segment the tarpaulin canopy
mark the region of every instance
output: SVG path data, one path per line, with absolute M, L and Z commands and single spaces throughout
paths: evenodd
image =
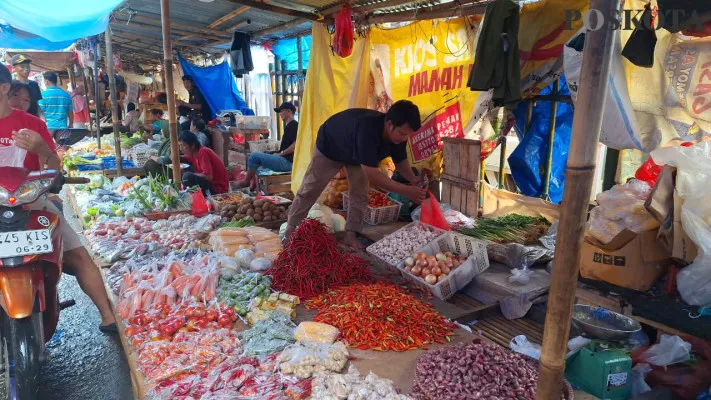
M 177 54 L 184 74 L 189 75 L 193 78 L 195 83 L 209 104 L 213 114 L 210 118 L 214 118 L 216 113 L 222 110 L 239 110 L 246 114 L 248 109 L 245 101 L 240 94 L 232 72 L 227 62 L 223 62 L 215 66 L 203 67 L 194 66 L 185 60 L 181 54 Z
M 64 50 L 73 44 L 73 40 L 53 42 L 41 37 L 34 35 L 15 29 L 9 25 L 5 25 L 0 22 L 0 45 L 4 48 L 42 50 L 47 51 Z
M 6 54 L 6 60 L 17 54 L 22 54 L 32 60 L 33 70 L 41 72 L 46 71 L 66 71 L 66 69 L 76 63 L 76 56 L 74 52 L 18 52 L 8 51 Z
M 55 0 L 2 0 L 2 7 L 0 7 L 0 18 L 3 24 L 9 25 L 16 29 L 38 36 L 52 42 L 74 41 L 80 38 L 96 35 L 104 31 L 109 21 L 109 15 L 123 0 L 104 0 L 100 1 L 84 0 L 63 0 L 59 2 Z M 14 46 L 10 47 L 3 42 L 3 47 L 10 48 L 17 48 Z
M 291 38 L 289 39 L 280 39 L 273 47 L 273 53 L 282 60 L 286 62 L 286 70 L 298 70 L 298 51 L 297 42 L 298 38 Z M 311 36 L 305 36 L 300 38 L 301 42 L 302 66 L 304 69 L 308 64 L 311 51 Z

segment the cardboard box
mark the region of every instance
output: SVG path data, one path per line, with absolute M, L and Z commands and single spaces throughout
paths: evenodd
M 674 201 L 673 222 L 673 226 L 672 230 L 673 234 L 672 258 L 677 261 L 685 265 L 692 263 L 699 253 L 696 245 L 689 237 L 683 228 L 681 218 L 681 209 L 684 201 L 675 189 L 673 197 Z
M 607 282 L 619 286 L 640 291 L 648 291 L 654 284 L 666 271 L 670 258 L 670 254 L 657 239 L 657 229 L 636 233 L 626 230 L 617 235 L 609 244 L 594 243 L 591 239 L 586 239 L 582 246 L 580 266 L 580 273 L 582 277 Z

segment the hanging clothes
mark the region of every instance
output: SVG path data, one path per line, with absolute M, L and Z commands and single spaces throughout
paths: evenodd
M 231 65 L 233 74 L 237 77 L 240 78 L 254 69 L 251 53 L 250 44 L 250 35 L 247 33 L 235 31 L 233 34 L 233 40 L 230 49 Z
M 493 98 L 494 104 L 497 107 L 518 102 L 521 98 L 520 81 L 520 66 L 518 40 L 519 22 L 519 5 L 510 0 L 498 0 L 488 5 L 486 11 L 476 50 L 475 63 L 468 81 L 467 86 L 473 91 L 487 91 L 494 88 Z

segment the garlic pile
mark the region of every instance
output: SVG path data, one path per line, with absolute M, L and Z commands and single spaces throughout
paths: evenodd
M 281 352 L 277 358 L 281 373 L 291 374 L 304 379 L 311 377 L 315 372 L 333 371 L 337 372 L 342 370 L 347 362 L 349 353 L 344 343 L 340 341 L 332 344 L 314 343 L 309 342 L 301 343 L 297 343 L 288 347 Z
M 401 229 L 385 237 L 379 241 L 368 247 L 368 251 L 392 265 L 396 265 L 416 251 L 420 249 L 441 235 L 441 231 L 437 231 L 428 225 L 418 223 Z
M 311 399 L 316 400 L 409 400 L 410 397 L 398 393 L 390 380 L 380 378 L 371 372 L 367 377 L 362 378 L 355 367 L 351 365 L 347 374 L 340 374 L 328 372 L 320 372 L 316 374 L 312 383 L 312 390 Z

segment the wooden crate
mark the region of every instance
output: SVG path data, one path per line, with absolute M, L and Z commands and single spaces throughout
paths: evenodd
M 477 140 L 448 138 L 443 138 L 443 172 L 440 178 L 442 183 L 441 202 L 450 204 L 452 208 L 473 218 L 477 217 L 480 199 L 480 166 L 481 142 Z
M 291 191 L 291 173 L 284 173 L 286 174 L 257 176 L 257 192 L 267 195 L 270 195 L 282 192 L 287 192 Z

